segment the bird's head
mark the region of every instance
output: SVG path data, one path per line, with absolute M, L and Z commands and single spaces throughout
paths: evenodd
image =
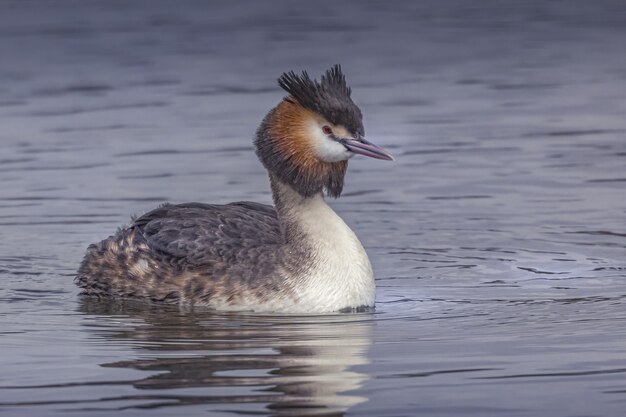
M 324 73 L 319 81 L 310 78 L 306 71 L 299 75 L 293 72 L 285 73 L 278 79 L 279 85 L 290 94 L 269 112 L 258 129 L 255 144 L 259 158 L 268 171 L 306 197 L 312 196 L 325 190 L 329 196 L 338 197 L 341 193 L 348 159 L 357 154 L 384 160 L 393 160 L 392 156 L 381 148 L 365 140 L 361 111 L 351 98 L 351 91 L 338 64 Z

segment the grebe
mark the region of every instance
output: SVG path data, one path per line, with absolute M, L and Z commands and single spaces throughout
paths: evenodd
M 324 73 L 319 81 L 311 79 L 308 74 L 284 73 L 277 81 L 288 94 L 263 120 L 257 131 L 254 142 L 257 155 L 268 172 L 275 207 L 249 202 L 236 202 L 224 205 L 189 203 L 174 205 L 166 204 L 133 220 L 132 224 L 99 243 L 90 245 L 77 273 L 76 283 L 87 296 L 143 299 L 173 304 L 203 306 L 213 309 L 239 311 L 316 313 L 355 309 L 374 306 L 375 283 L 369 259 L 356 235 L 325 202 L 324 193 L 335 198 L 341 195 L 348 159 L 357 154 L 385 160 L 394 160 L 388 152 L 365 140 L 361 111 L 351 98 L 351 91 L 338 64 Z

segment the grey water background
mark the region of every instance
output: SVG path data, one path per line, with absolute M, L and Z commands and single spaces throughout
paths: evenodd
M 340 415 L 369 416 L 624 416 L 626 410 L 626 5 L 620 1 L 427 1 L 271 2 L 3 0 L 0 13 L 0 416 Z M 87 245 L 106 237 L 131 217 L 163 202 L 252 200 L 270 202 L 267 179 L 251 148 L 251 138 L 260 119 L 283 95 L 274 82 L 283 71 L 306 69 L 315 76 L 336 62 L 341 63 L 365 116 L 367 137 L 397 155 L 395 164 L 355 157 L 350 163 L 344 197 L 330 203 L 358 234 L 371 257 L 378 284 L 376 313 L 295 317 L 191 311 L 129 303 L 99 302 L 79 299 L 72 278 Z

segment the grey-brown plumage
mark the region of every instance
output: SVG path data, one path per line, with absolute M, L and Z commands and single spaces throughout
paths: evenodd
M 280 281 L 276 271 L 277 266 L 284 264 L 283 240 L 276 212 L 271 206 L 250 202 L 238 202 L 225 205 L 190 203 L 176 205 L 166 204 L 135 219 L 132 224 L 102 242 L 90 246 L 78 272 L 77 282 L 86 295 L 143 298 L 161 302 L 212 305 L 224 305 L 240 303 L 242 298 L 257 298 L 262 301 L 278 291 L 289 298 L 290 288 Z
M 374 284 L 369 260 L 355 235 L 324 202 L 323 193 L 338 197 L 341 192 L 348 159 L 356 153 L 381 159 L 392 158 L 385 151 L 364 140 L 360 109 L 350 99 L 350 90 L 338 65 L 327 71 L 320 82 L 310 79 L 305 72 L 300 77 L 292 72 L 281 75 L 278 83 L 290 94 L 268 113 L 257 132 L 255 143 L 257 154 L 269 173 L 275 207 L 249 202 L 240 202 L 223 205 L 189 203 L 176 205 L 166 204 L 133 220 L 132 224 L 99 243 L 90 245 L 75 280 L 85 296 L 133 298 L 169 303 L 199 305 L 217 309 L 275 311 L 329 311 L 373 305 Z

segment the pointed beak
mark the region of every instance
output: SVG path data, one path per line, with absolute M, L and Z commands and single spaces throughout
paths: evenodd
M 393 161 L 394 157 L 389 153 L 382 148 L 378 146 L 363 139 L 342 138 L 340 141 L 347 149 L 355 154 L 363 155 L 369 157 L 377 159 Z

